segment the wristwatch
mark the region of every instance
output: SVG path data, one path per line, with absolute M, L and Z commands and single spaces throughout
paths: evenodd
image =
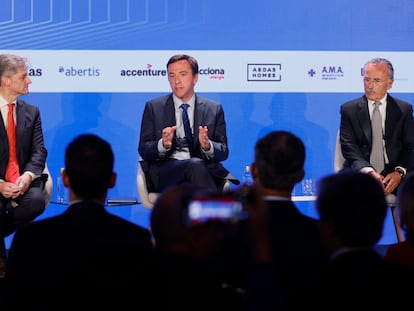
M 400 168 L 401 167 L 396 167 L 395 170 L 397 172 L 400 174 L 401 178 L 404 178 L 405 174 L 406 174 L 404 169 Z

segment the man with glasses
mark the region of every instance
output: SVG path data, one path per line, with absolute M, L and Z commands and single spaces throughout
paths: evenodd
M 365 64 L 363 71 L 364 96 L 344 103 L 340 108 L 340 140 L 342 152 L 345 159 L 344 168 L 349 168 L 370 174 L 383 184 L 385 194 L 394 193 L 408 170 L 413 168 L 414 162 L 414 122 L 412 105 L 402 100 L 389 95 L 388 91 L 393 86 L 394 78 L 394 71 L 392 63 L 388 60 L 383 58 L 373 58 Z

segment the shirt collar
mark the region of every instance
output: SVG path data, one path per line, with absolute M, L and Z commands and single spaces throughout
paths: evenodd
M 384 96 L 384 97 L 379 100 L 375 101 L 373 100 L 369 100 L 368 98 L 368 103 L 373 107 L 375 102 L 380 102 L 381 104 L 381 106 L 385 106 L 386 105 L 386 101 L 387 95 Z
M 0 106 L 1 108 L 8 105 L 10 103 L 8 102 L 1 96 L 0 97 Z M 16 101 L 13 102 L 16 103 Z
M 173 93 L 173 99 L 175 110 L 178 110 L 180 107 L 184 102 L 175 95 Z M 193 95 L 189 101 L 185 103 L 187 103 L 190 107 L 189 108 L 190 110 L 192 106 L 193 108 L 195 104 L 195 94 L 193 94 Z

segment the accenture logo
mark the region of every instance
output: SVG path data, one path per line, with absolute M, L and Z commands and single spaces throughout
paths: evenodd
M 247 64 L 247 81 L 276 81 L 278 82 L 282 80 L 281 69 L 281 64 Z
M 159 69 L 153 68 L 152 64 L 147 64 L 145 68 L 137 68 L 125 69 L 121 69 L 120 74 L 120 76 L 127 76 L 146 77 L 153 77 L 166 76 L 167 74 L 167 70 L 163 69 Z

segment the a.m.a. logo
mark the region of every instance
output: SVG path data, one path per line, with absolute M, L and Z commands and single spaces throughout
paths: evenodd
M 324 80 L 334 80 L 336 79 L 344 76 L 344 74 L 343 70 L 341 66 L 323 66 L 321 72 L 321 78 Z

